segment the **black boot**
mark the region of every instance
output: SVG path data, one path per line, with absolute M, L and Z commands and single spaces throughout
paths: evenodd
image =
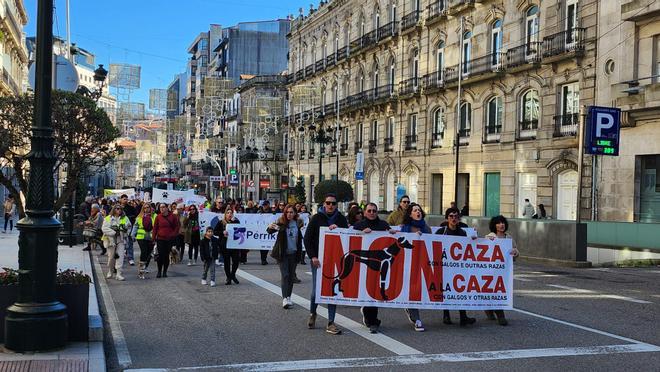
M 496 320 L 495 315 L 493 310 L 485 310 L 485 314 L 486 314 L 488 320 Z
M 459 311 L 460 315 L 460 321 L 459 325 L 462 326 L 470 325 L 475 323 L 477 319 L 468 317 L 465 310 L 461 310 Z
M 443 310 L 443 323 L 447 325 L 451 325 L 452 323 L 450 314 L 448 310 Z
M 508 322 L 506 318 L 503 310 L 497 310 L 496 309 L 495 314 L 497 317 L 497 321 L 499 325 L 504 326 L 508 325 Z

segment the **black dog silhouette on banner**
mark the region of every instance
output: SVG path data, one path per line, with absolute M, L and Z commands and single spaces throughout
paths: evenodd
M 361 250 L 351 250 L 342 257 L 341 262 L 341 270 L 337 276 L 331 277 L 324 275 L 327 279 L 334 279 L 333 284 L 333 296 L 337 295 L 334 289 L 336 284 L 339 291 L 343 293 L 342 285 L 342 281 L 349 276 L 353 269 L 355 262 L 362 263 L 366 265 L 369 269 L 380 272 L 380 289 L 381 295 L 384 301 L 389 301 L 386 293 L 387 277 L 390 267 L 393 265 L 394 261 L 403 248 L 408 249 L 412 249 L 413 245 L 404 238 L 406 237 L 400 237 L 393 244 L 382 250 L 373 250 L 369 251 Z

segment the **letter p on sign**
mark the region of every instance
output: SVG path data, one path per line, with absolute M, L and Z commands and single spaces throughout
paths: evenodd
M 610 129 L 614 126 L 615 120 L 613 115 L 606 113 L 600 112 L 596 114 L 596 137 L 602 137 L 602 130 L 606 129 Z

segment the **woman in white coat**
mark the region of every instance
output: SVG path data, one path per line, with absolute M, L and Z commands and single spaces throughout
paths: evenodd
M 104 245 L 107 249 L 108 253 L 108 273 L 106 278 L 111 279 L 115 271 L 116 273 L 115 279 L 121 281 L 125 280 L 122 274 L 125 246 L 131 230 L 131 224 L 127 216 L 124 215 L 122 205 L 115 205 L 108 216 L 105 217 L 102 227 Z

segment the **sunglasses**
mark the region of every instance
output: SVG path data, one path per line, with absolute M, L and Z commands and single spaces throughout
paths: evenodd
M 325 205 L 337 205 L 337 201 L 325 201 Z
M 410 202 L 411 201 L 407 201 L 403 200 L 405 201 L 401 201 L 401 203 L 405 204 L 409 204 Z

